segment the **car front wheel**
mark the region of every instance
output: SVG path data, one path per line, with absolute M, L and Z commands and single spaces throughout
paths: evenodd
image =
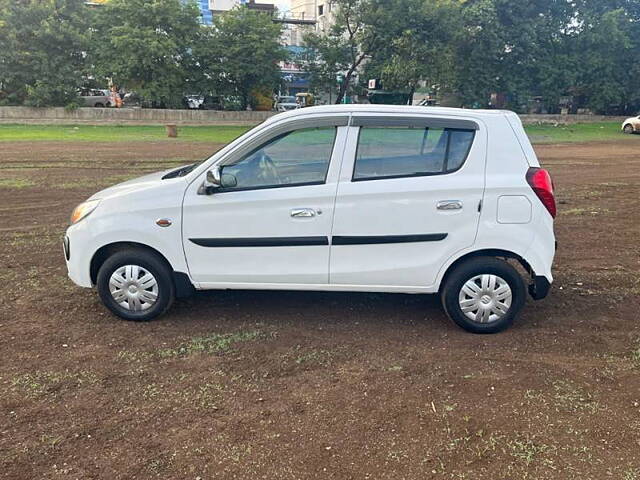
M 115 314 L 123 319 L 137 321 L 148 321 L 164 313 L 172 305 L 175 295 L 175 287 L 172 280 L 171 270 L 159 256 L 149 251 L 134 249 L 129 249 L 116 252 L 105 261 L 98 271 L 97 280 L 97 289 L 100 297 L 105 306 Z
M 474 333 L 496 333 L 509 327 L 513 322 L 524 305 L 526 294 L 526 290 L 522 277 L 515 268 L 505 261 L 490 257 L 477 257 L 460 264 L 449 274 L 441 293 L 443 305 L 447 313 L 454 322 L 465 330 Z
M 630 124 L 626 124 L 623 129 L 624 133 L 630 134 L 634 133 L 634 129 L 632 125 Z

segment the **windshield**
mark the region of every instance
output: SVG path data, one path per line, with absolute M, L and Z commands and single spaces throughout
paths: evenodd
M 282 97 L 279 97 L 279 102 L 282 103 L 295 103 L 296 101 L 295 97 L 291 96 L 286 96 Z

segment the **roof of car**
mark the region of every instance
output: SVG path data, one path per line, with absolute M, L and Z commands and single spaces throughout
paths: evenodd
M 494 110 L 468 109 L 445 107 L 415 106 L 393 105 L 365 104 L 341 104 L 337 105 L 329 105 L 309 107 L 286 112 L 276 115 L 272 119 L 282 119 L 286 117 L 292 117 L 315 114 L 338 114 L 361 113 L 380 113 L 417 115 L 415 114 L 432 115 L 474 117 L 493 117 L 497 115 L 513 114 L 512 112 L 504 110 Z
M 440 115 L 488 115 L 492 116 L 497 115 L 503 115 L 510 112 L 506 110 L 486 110 L 463 108 L 441 107 L 436 107 L 401 105 L 380 105 L 368 103 L 364 104 L 360 103 L 351 103 L 353 104 L 325 105 L 314 107 L 308 107 L 304 109 L 296 111 L 297 114 L 306 113 L 348 113 L 352 112 L 365 113 L 404 113 L 411 114 L 422 113 Z

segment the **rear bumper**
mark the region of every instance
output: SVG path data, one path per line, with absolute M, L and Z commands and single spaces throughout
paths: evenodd
M 528 289 L 531 296 L 534 300 L 539 300 L 543 299 L 548 295 L 551 285 L 548 279 L 544 276 L 533 276 L 533 282 L 530 284 Z

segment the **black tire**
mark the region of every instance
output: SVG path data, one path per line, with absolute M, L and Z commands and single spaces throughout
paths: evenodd
M 512 324 L 525 303 L 526 289 L 523 279 L 516 269 L 504 260 L 492 257 L 477 257 L 468 260 L 458 265 L 449 273 L 441 290 L 441 298 L 443 306 L 447 314 L 458 326 L 472 333 L 496 333 L 504 330 Z M 465 283 L 477 276 L 486 274 L 494 275 L 505 281 L 511 291 L 511 302 L 503 316 L 484 323 L 470 319 L 462 310 L 460 303 L 460 294 Z M 495 299 L 488 298 L 488 305 L 492 305 Z M 474 315 L 471 311 L 470 315 Z
M 138 321 L 149 321 L 163 314 L 173 303 L 175 296 L 175 286 L 173 282 L 171 269 L 164 260 L 154 253 L 143 249 L 124 249 L 113 254 L 103 263 L 98 272 L 97 279 L 97 290 L 104 305 L 116 315 L 125 320 Z M 127 265 L 140 266 L 140 279 L 148 272 L 153 276 L 156 282 L 155 292 L 157 296 L 154 303 L 139 311 L 130 310 L 124 307 L 114 299 L 110 290 L 110 280 L 112 276 L 118 269 Z M 144 293 L 144 289 L 139 287 L 134 289 L 136 297 L 140 293 Z M 141 305 L 146 305 L 143 299 Z
M 624 133 L 628 134 L 632 134 L 634 133 L 634 129 L 632 125 L 630 124 L 626 124 L 623 129 Z
M 103 108 L 104 106 L 105 105 L 99 102 L 97 103 L 96 104 L 95 102 L 94 107 L 99 108 Z

